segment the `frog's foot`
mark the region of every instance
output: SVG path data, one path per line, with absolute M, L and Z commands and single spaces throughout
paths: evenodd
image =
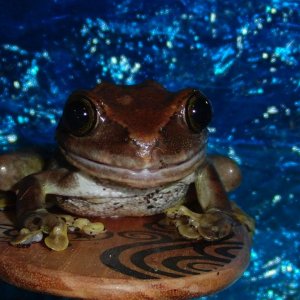
M 23 227 L 20 231 L 18 235 L 15 239 L 11 241 L 11 244 L 15 246 L 24 247 L 29 246 L 33 243 L 42 241 L 44 236 L 46 235 L 44 241 L 46 246 L 54 250 L 59 251 L 63 250 L 67 248 L 69 243 L 68 236 L 67 234 L 68 230 L 67 222 L 62 218 L 54 214 L 50 213 L 46 209 L 41 209 L 33 212 L 26 216 L 23 221 Z
M 253 218 L 251 217 L 240 208 L 235 202 L 231 202 L 231 206 L 233 213 L 234 218 L 239 221 L 239 223 L 243 224 L 247 229 L 250 234 L 251 237 L 253 237 L 255 230 L 255 222 Z
M 17 237 L 11 241 L 12 245 L 20 247 L 28 247 L 33 243 L 42 241 L 45 235 L 44 241 L 47 247 L 56 251 L 61 251 L 66 249 L 69 245 L 68 232 L 74 232 L 74 231 L 88 235 L 96 235 L 105 231 L 103 223 L 98 222 L 92 223 L 88 219 L 80 218 L 75 218 L 69 215 L 52 214 L 43 209 L 30 214 L 23 223 L 24 227 L 20 231 Z
M 186 207 L 182 205 L 175 207 L 171 208 L 166 211 L 167 216 L 171 219 L 176 226 L 180 234 L 186 238 L 191 239 L 203 239 L 211 241 L 222 239 L 228 235 L 232 232 L 232 228 L 236 223 L 235 221 L 228 212 L 224 212 L 218 209 L 211 209 L 202 214 L 195 213 Z

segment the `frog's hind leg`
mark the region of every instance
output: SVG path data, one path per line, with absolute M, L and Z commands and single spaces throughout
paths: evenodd
M 39 154 L 31 152 L 18 152 L 14 153 L 0 155 L 0 173 L 1 177 L 0 184 L 0 191 L 11 191 L 14 185 L 18 182 L 23 178 L 31 174 L 36 173 L 42 170 L 44 166 L 44 160 Z
M 38 154 L 33 152 L 17 152 L 13 153 L 0 155 L 0 210 L 9 210 L 15 206 L 15 194 L 12 192 L 13 186 L 23 178 L 30 174 L 38 172 L 42 170 L 44 166 L 44 161 L 42 157 Z
M 235 161 L 227 157 L 219 155 L 209 155 L 207 159 L 211 162 L 215 169 L 218 174 L 220 180 L 226 192 L 229 192 L 237 188 L 240 184 L 241 183 L 242 175 L 239 167 Z
M 242 178 L 241 172 L 239 167 L 236 162 L 231 159 L 230 158 L 218 155 L 210 155 L 209 158 L 210 161 L 213 165 L 215 169 L 226 192 L 230 192 L 239 186 Z M 255 229 L 255 220 L 251 217 L 236 204 L 235 202 L 231 201 L 231 209 L 233 213 L 233 217 L 246 227 L 252 237 L 254 233 Z

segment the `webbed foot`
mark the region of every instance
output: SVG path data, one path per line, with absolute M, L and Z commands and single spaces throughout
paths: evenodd
M 66 249 L 69 244 L 68 232 L 79 232 L 88 235 L 96 235 L 105 231 L 103 223 L 97 222 L 92 223 L 88 219 L 80 218 L 75 218 L 69 215 L 57 214 L 50 213 L 43 208 L 32 213 L 26 217 L 23 223 L 24 227 L 20 231 L 17 237 L 10 241 L 12 245 L 20 247 L 26 247 L 31 245 L 32 243 L 41 242 L 45 235 L 44 241 L 47 247 L 56 251 L 61 251 Z
M 204 239 L 210 241 L 219 240 L 229 235 L 232 231 L 233 227 L 239 224 L 245 225 L 252 237 L 255 227 L 254 220 L 245 213 L 233 202 L 231 211 L 225 211 L 215 208 L 210 209 L 203 213 L 195 213 L 186 207 L 181 205 L 168 209 L 166 212 L 167 217 L 173 222 L 182 236 L 189 239 Z
M 186 238 L 191 239 L 204 239 L 209 241 L 213 241 L 221 239 L 225 237 L 231 233 L 232 229 L 236 222 L 229 214 L 220 210 L 216 209 L 212 209 L 202 214 L 196 213 L 182 205 L 177 207 L 170 209 L 166 211 L 167 216 L 171 219 L 177 228 L 180 234 Z

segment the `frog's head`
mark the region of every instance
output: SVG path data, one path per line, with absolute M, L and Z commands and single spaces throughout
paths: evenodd
M 60 147 L 67 160 L 76 167 L 98 178 L 140 188 L 154 187 L 176 181 L 194 172 L 204 162 L 207 134 L 206 127 L 211 120 L 212 110 L 208 99 L 200 92 L 194 89 L 186 89 L 173 93 L 168 91 L 156 82 L 148 81 L 141 84 L 129 86 L 121 86 L 108 83 L 100 84 L 90 91 L 77 91 L 70 96 L 65 106 L 63 114 L 57 130 L 57 139 Z

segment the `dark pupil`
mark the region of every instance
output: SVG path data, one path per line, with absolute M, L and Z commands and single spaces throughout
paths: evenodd
M 65 119 L 67 123 L 67 125 L 69 129 L 72 133 L 80 135 L 86 133 L 89 129 L 92 117 L 91 114 L 91 110 L 88 103 L 87 103 L 83 100 L 77 100 L 79 101 L 74 101 L 68 104 L 68 106 L 65 112 Z
M 204 96 L 200 95 L 195 95 L 190 99 L 189 110 L 189 115 L 188 117 L 190 125 L 194 131 L 200 131 L 207 127 L 207 126 L 210 122 L 212 118 L 212 111 L 211 106 L 209 102 Z

